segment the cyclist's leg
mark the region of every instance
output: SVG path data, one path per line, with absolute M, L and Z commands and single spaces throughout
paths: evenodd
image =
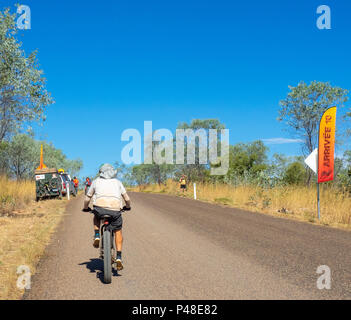
M 123 240 L 122 229 L 123 221 L 122 216 L 120 212 L 113 214 L 111 224 L 113 228 L 115 237 L 116 253 L 116 262 L 117 270 L 119 271 L 123 269 L 122 258 L 122 250 Z
M 94 214 L 93 225 L 94 223 L 94 232 L 97 231 L 99 231 L 100 227 L 100 220 L 97 216 L 97 215 Z
M 96 248 L 98 248 L 100 243 L 100 221 L 99 217 L 95 214 L 94 215 L 93 223 L 94 225 L 94 237 L 93 246 Z
M 116 253 L 116 266 L 118 271 L 119 271 L 123 270 L 122 255 L 122 250 L 123 240 L 122 229 L 115 231 L 115 239 L 117 252 Z
M 115 238 L 116 250 L 118 251 L 122 251 L 123 241 L 122 229 L 115 231 Z
M 122 229 L 123 221 L 122 216 L 120 212 L 114 212 L 113 216 L 112 214 L 111 217 L 111 224 L 115 237 L 116 251 L 122 251 L 123 238 L 122 233 Z

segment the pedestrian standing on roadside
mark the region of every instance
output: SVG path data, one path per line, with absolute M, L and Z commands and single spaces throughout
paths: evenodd
M 73 181 L 76 194 L 78 193 L 79 181 L 77 178 L 78 177 L 74 177 Z
M 180 189 L 181 189 L 183 193 L 187 190 L 187 185 L 186 176 L 184 175 L 182 175 L 179 181 L 180 185 Z

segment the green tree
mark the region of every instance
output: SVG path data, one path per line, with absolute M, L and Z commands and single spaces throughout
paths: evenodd
M 151 183 L 163 184 L 168 178 L 177 178 L 182 174 L 187 175 L 189 181 L 205 181 L 208 177 L 208 172 L 210 167 L 210 163 L 204 164 L 199 164 L 199 153 L 200 143 L 198 138 L 195 138 L 194 141 L 189 142 L 188 136 L 184 142 L 184 164 L 180 165 L 166 164 L 167 163 L 159 164 L 154 162 L 151 164 L 143 164 L 135 166 L 132 168 L 127 176 L 129 181 L 139 185 Z M 224 125 L 220 123 L 218 119 L 204 119 L 206 120 L 194 119 L 190 124 L 183 122 L 178 124 L 177 129 L 191 129 L 195 131 L 203 128 L 208 134 L 208 130 L 213 129 L 225 129 Z M 195 151 L 195 164 L 187 164 L 187 152 L 189 143 L 193 143 Z M 154 153 L 155 148 L 163 142 L 154 141 L 150 146 L 152 149 L 152 153 Z M 173 155 L 175 162 L 176 156 L 176 147 L 174 146 L 175 153 Z M 165 151 L 163 149 L 162 156 L 165 156 Z M 176 143 L 176 138 L 173 142 Z
M 187 153 L 188 143 L 187 139 L 184 143 L 184 165 L 177 165 L 176 177 L 179 178 L 182 174 L 186 175 L 189 181 L 199 181 L 203 182 L 210 177 L 209 176 L 210 163 L 204 164 L 199 164 L 199 155 L 200 143 L 198 138 L 195 142 L 195 164 L 187 164 Z M 208 134 L 209 129 L 214 129 L 218 130 L 225 129 L 225 125 L 221 123 L 218 119 L 193 119 L 190 123 L 182 122 L 178 124 L 177 129 L 191 129 L 195 131 L 200 129 L 204 129 Z M 220 142 L 217 146 L 218 153 L 220 153 Z M 218 131 L 218 137 L 220 137 L 220 131 Z M 209 155 L 207 151 L 207 159 L 209 159 Z
M 5 152 L 8 146 L 8 142 L 0 142 L 0 175 L 6 175 L 9 169 L 8 166 L 8 162 L 6 156 L 6 152 Z
M 280 101 L 280 107 L 278 121 L 284 121 L 287 126 L 293 131 L 294 136 L 302 140 L 303 142 L 303 153 L 305 156 L 312 152 L 317 147 L 319 123 L 321 117 L 325 110 L 333 106 L 343 107 L 345 102 L 348 100 L 348 90 L 337 87 L 333 87 L 327 82 L 322 82 L 312 81 L 308 86 L 305 82 L 301 82 L 295 87 L 289 86 L 290 91 L 285 99 Z
M 47 106 L 53 103 L 50 93 L 45 89 L 46 80 L 43 76 L 43 71 L 39 69 L 36 50 L 26 57 L 26 56 L 21 44 L 16 37 L 17 32 L 15 19 L 16 15 L 10 13 L 9 8 L 2 12 L 0 10 L 0 142 L 12 135 L 17 133 L 20 129 L 24 129 L 24 125 L 34 121 L 38 121 L 45 120 L 44 113 Z
M 262 141 L 253 141 L 255 142 L 244 144 L 245 143 L 240 143 L 230 147 L 230 163 L 228 175 L 234 178 L 238 176 L 242 176 L 247 173 L 256 176 L 261 172 L 268 168 L 267 163 L 267 154 L 268 149 Z
M 140 185 L 147 184 L 152 184 L 156 183 L 160 185 L 165 183 L 167 179 L 173 177 L 173 165 L 161 164 L 162 165 L 154 164 L 141 164 L 133 167 L 132 168 L 130 173 L 132 178 L 129 178 L 126 174 L 127 180 L 126 178 L 127 183 Z
M 292 170 L 291 167 L 293 163 L 300 163 L 305 169 L 305 178 L 307 173 L 310 169 L 309 168 L 305 168 L 304 161 L 304 157 L 300 156 L 286 156 L 282 154 L 274 154 L 270 162 L 270 164 L 268 168 L 268 173 L 272 180 L 272 183 L 275 184 L 286 183 L 286 173 L 289 169 Z
M 272 178 L 273 179 L 277 181 L 281 181 L 282 180 L 287 166 L 288 166 L 289 162 L 289 158 L 282 154 L 279 154 L 275 153 L 272 158 L 269 168 L 269 174 Z
M 8 164 L 9 173 L 17 179 L 22 179 L 29 178 L 34 171 L 35 161 L 38 152 L 36 151 L 37 145 L 34 140 L 27 135 L 22 134 L 14 137 L 5 150 L 5 154 Z
M 304 166 L 301 162 L 297 161 L 293 162 L 294 163 L 289 164 L 284 174 L 283 181 L 288 184 L 292 185 L 296 185 L 304 183 L 306 178 L 306 170 Z
M 78 174 L 83 166 L 82 160 L 78 159 L 74 160 L 67 159 L 67 158 L 60 149 L 55 148 L 52 144 L 35 140 L 29 136 L 24 134 L 20 134 L 13 137 L 11 141 L 6 146 L 2 152 L 5 160 L 6 158 L 6 166 L 7 174 L 18 179 L 30 179 L 33 177 L 34 171 L 38 166 L 40 161 L 40 145 L 43 144 L 44 163 L 49 167 L 58 169 L 63 168 L 73 176 Z
M 346 150 L 341 158 L 336 158 L 335 161 L 335 183 L 340 187 L 349 191 L 351 191 L 351 150 Z
M 121 163 L 118 161 L 117 160 L 114 164 L 114 166 L 117 172 L 116 177 L 120 180 L 121 180 L 129 173 L 129 169 L 125 164 Z
M 132 182 L 131 184 L 143 185 L 149 183 L 149 173 L 147 169 L 146 165 L 142 164 L 134 166 L 133 166 L 131 170 Z

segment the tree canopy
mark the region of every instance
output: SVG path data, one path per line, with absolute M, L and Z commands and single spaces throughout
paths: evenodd
M 0 142 L 21 130 L 27 124 L 33 121 L 40 121 L 45 119 L 44 112 L 47 106 L 54 102 L 50 94 L 45 87 L 47 81 L 43 76 L 43 72 L 39 67 L 36 50 L 27 56 L 22 48 L 22 43 L 16 38 L 17 32 L 15 18 L 15 14 L 11 14 L 8 8 L 3 12 L 0 11 Z
M 280 101 L 280 107 L 278 120 L 284 122 L 292 131 L 294 137 L 299 138 L 303 141 L 303 153 L 305 156 L 312 152 L 317 147 L 319 123 L 321 117 L 325 110 L 332 106 L 343 107 L 345 102 L 348 100 L 348 90 L 337 87 L 333 87 L 329 82 L 322 82 L 312 81 L 309 85 L 304 82 L 300 82 L 296 87 L 289 86 L 290 91 L 285 99 Z
M 82 160 L 78 159 L 74 160 L 69 160 L 60 149 L 55 148 L 52 144 L 35 140 L 28 135 L 24 134 L 15 135 L 10 142 L 1 144 L 0 153 L 1 162 L 0 160 L 1 172 L 18 179 L 30 179 L 33 177 L 35 168 L 38 167 L 40 159 L 40 145 L 43 144 L 44 162 L 49 168 L 62 168 L 72 175 L 76 175 L 82 169 L 83 165 Z

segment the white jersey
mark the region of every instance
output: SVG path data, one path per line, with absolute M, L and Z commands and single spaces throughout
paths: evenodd
M 93 205 L 104 208 L 112 210 L 119 210 L 123 207 L 122 194 L 127 193 L 123 185 L 119 180 L 115 179 L 110 179 L 98 178 L 93 181 L 91 186 L 88 191 L 87 196 L 89 197 L 93 197 Z

